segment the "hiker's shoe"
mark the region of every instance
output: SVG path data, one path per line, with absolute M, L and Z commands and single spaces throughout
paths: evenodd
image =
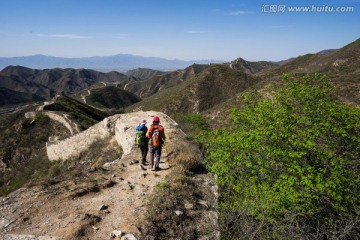
M 135 159 L 133 159 L 132 161 L 131 159 L 130 165 L 134 164 L 139 163 L 139 160 Z

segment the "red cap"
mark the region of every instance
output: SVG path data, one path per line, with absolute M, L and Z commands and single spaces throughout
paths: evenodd
M 159 122 L 160 120 L 158 116 L 156 116 L 153 118 L 153 122 Z

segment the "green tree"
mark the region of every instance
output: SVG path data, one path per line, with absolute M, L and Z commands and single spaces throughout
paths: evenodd
M 228 229 L 222 234 L 234 236 L 235 232 L 249 234 L 243 238 L 253 237 L 257 239 L 275 238 L 273 239 L 314 237 L 323 238 L 339 238 L 359 234 L 360 192 L 360 112 L 359 108 L 336 102 L 331 93 L 334 89 L 323 75 L 316 74 L 299 77 L 285 75 L 282 84 L 262 92 L 255 91 L 242 95 L 242 100 L 245 106 L 243 109 L 232 109 L 229 114 L 233 126 L 229 129 L 221 129 L 203 136 L 202 141 L 206 149 L 206 161 L 211 172 L 215 173 L 220 187 L 219 206 L 223 214 L 222 219 Z M 245 224 L 244 221 L 252 221 L 253 224 Z

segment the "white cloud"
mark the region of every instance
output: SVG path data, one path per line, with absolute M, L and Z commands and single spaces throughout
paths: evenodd
M 255 12 L 249 11 L 244 11 L 241 10 L 237 11 L 233 11 L 228 13 L 227 15 L 234 16 L 245 15 L 252 14 Z
M 93 38 L 89 36 L 85 36 L 73 34 L 34 34 L 37 36 L 42 37 L 57 38 L 74 39 L 82 39 Z
M 205 31 L 199 30 L 190 30 L 186 32 L 189 34 L 200 34 L 205 33 Z
M 129 34 L 115 34 L 115 38 L 118 39 L 125 39 L 129 37 Z

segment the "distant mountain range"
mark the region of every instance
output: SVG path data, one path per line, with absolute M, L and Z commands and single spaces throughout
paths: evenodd
M 39 101 L 47 100 L 62 92 L 66 95 L 71 96 L 87 104 L 86 100 L 97 106 L 104 106 L 109 108 L 126 107 L 129 103 L 123 100 L 133 94 L 138 98 L 130 97 L 135 109 L 153 109 L 170 114 L 174 110 L 186 112 L 203 112 L 251 87 L 260 87 L 272 81 L 278 81 L 284 73 L 295 73 L 302 74 L 318 72 L 326 74 L 337 87 L 342 100 L 353 103 L 360 103 L 359 92 L 360 38 L 340 49 L 334 50 L 326 50 L 313 54 L 308 54 L 280 62 L 268 62 L 264 61 L 252 62 L 239 58 L 229 62 L 221 63 L 191 64 L 186 67 L 170 71 L 164 71 L 147 67 L 137 67 L 122 73 L 117 71 L 106 72 L 91 69 L 79 68 L 53 68 L 47 69 L 31 68 L 20 66 L 9 66 L 0 71 L 0 106 L 9 106 Z M 163 59 L 138 57 L 127 55 L 134 65 L 139 66 L 142 60 L 148 59 L 150 65 L 151 60 L 168 61 Z M 153 99 L 168 99 L 156 108 L 153 103 Z M 33 56 L 33 58 L 46 59 L 46 56 Z M 114 99 L 120 100 L 121 105 L 117 105 Z M 118 88 L 110 88 L 98 89 L 109 86 L 113 86 Z M 110 96 L 111 101 L 105 100 L 106 96 Z M 89 61 L 96 58 L 85 58 Z M 119 62 L 121 57 L 117 54 Z M 62 59 L 49 57 L 49 59 Z M 137 58 L 140 62 L 135 63 Z M 75 58 L 73 63 L 75 67 Z
M 0 57 L 0 70 L 8 66 L 22 66 L 34 69 L 66 68 L 84 68 L 91 69 L 103 72 L 116 71 L 122 72 L 137 68 L 147 68 L 164 71 L 170 71 L 185 68 L 195 63 L 200 64 L 218 63 L 223 61 L 217 60 L 195 60 L 191 61 L 177 60 L 172 60 L 156 57 L 147 57 L 124 54 L 117 54 L 119 55 L 107 56 L 100 56 L 76 58 L 68 58 L 39 55 L 16 57 Z

